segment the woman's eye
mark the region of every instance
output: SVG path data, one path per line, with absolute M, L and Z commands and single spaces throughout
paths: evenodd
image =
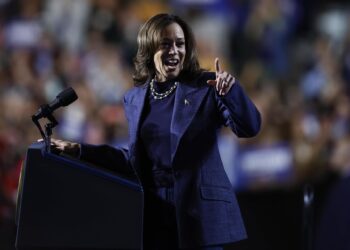
M 161 46 L 164 47 L 169 47 L 171 45 L 169 43 L 165 42 L 161 43 Z
M 171 42 L 161 42 L 160 44 L 161 48 L 169 48 L 173 46 L 173 43 Z M 180 41 L 182 42 L 177 42 L 176 41 L 175 46 L 180 48 L 184 46 L 185 44 L 185 42 Z

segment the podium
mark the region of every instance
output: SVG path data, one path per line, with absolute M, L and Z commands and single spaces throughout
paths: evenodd
M 19 187 L 16 222 L 17 226 L 16 249 L 23 249 L 142 249 L 143 216 L 143 190 L 136 176 L 122 176 L 78 160 L 65 157 L 46 152 L 43 142 L 30 145 L 22 170 Z

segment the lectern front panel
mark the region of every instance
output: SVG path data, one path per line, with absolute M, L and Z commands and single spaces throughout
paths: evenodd
M 109 173 L 82 162 L 46 153 L 42 149 L 42 145 L 33 144 L 28 151 L 22 174 L 21 189 L 20 189 L 17 219 L 18 226 L 16 243 L 17 249 L 36 248 L 65 249 L 140 249 L 142 244 L 143 191 L 140 185 L 115 174 Z

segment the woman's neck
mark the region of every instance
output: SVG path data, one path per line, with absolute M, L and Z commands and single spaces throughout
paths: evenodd
M 154 78 L 155 82 L 159 83 L 163 83 L 173 81 L 175 81 L 176 78 L 169 78 L 161 77 L 156 75 Z

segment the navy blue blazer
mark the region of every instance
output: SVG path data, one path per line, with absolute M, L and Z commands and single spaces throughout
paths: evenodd
M 232 87 L 225 96 L 219 96 L 213 87 L 205 83 L 209 79 L 215 79 L 215 73 L 205 72 L 193 83 L 180 82 L 175 93 L 175 101 L 170 130 L 171 136 L 171 157 L 174 173 L 174 192 L 179 242 L 179 248 L 223 244 L 241 240 L 246 238 L 246 232 L 235 195 L 230 182 L 224 170 L 218 149 L 217 136 L 220 128 L 224 125 L 229 126 L 238 137 L 251 137 L 256 135 L 260 129 L 261 123 L 260 113 L 252 102 L 244 92 L 238 81 Z M 96 146 L 82 144 L 81 158 L 106 167 L 113 165 L 118 166 L 131 166 L 140 175 L 142 171 L 142 164 L 140 154 L 140 139 L 139 135 L 140 121 L 147 93 L 148 83 L 143 86 L 133 88 L 127 92 L 124 99 L 125 111 L 129 126 L 129 150 L 116 149 L 106 145 Z M 126 167 L 117 171 L 128 171 Z

